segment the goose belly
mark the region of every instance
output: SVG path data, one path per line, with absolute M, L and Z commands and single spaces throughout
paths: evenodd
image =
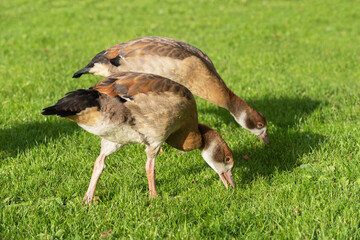
M 88 125 L 80 123 L 77 124 L 85 130 L 93 134 L 101 137 L 109 141 L 120 144 L 140 143 L 142 142 L 142 138 L 140 134 L 131 127 L 130 125 L 126 124 L 117 124 L 100 121 L 97 121 L 96 123 L 92 125 Z

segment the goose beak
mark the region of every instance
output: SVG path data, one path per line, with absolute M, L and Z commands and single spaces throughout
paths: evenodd
M 262 134 L 258 135 L 265 143 L 269 144 L 270 142 L 269 137 L 268 139 L 267 131 L 264 131 Z
M 74 72 L 73 78 L 77 78 L 81 77 L 81 75 L 89 73 L 90 69 L 91 68 L 84 67 L 86 68 L 81 69 L 75 73 Z
M 220 177 L 222 181 L 226 188 L 227 190 L 228 188 L 227 180 L 229 182 L 231 186 L 235 188 L 235 184 L 233 179 L 232 170 L 233 169 L 229 169 L 228 171 L 218 175 L 220 176 Z

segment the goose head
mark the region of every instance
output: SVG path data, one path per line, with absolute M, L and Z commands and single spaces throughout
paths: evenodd
M 225 142 L 221 137 L 219 133 L 207 126 L 199 123 L 199 130 L 202 136 L 203 143 L 200 149 L 203 158 L 214 171 L 218 174 L 226 188 L 228 188 L 227 182 L 233 187 L 235 188 L 235 184 L 233 179 L 232 170 L 234 163 L 234 158 L 232 153 L 230 149 Z

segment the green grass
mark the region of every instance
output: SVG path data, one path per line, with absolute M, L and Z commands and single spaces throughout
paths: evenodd
M 0 239 L 100 239 L 162 239 L 167 238 L 192 239 L 360 239 L 360 233 L 360 63 L 360 1 L 246 1 L 152 1 L 148 0 L 118 1 L 43 1 L 4 0 L 0 2 L 1 51 L 0 66 L 1 101 L 0 116 Z M 230 88 L 267 117 L 271 144 L 266 146 L 257 138 L 238 126 L 226 111 L 197 98 L 200 121 L 218 130 L 233 150 L 236 160 L 233 173 L 237 188 L 226 190 L 218 177 L 202 159 L 199 150 L 182 154 L 166 145 L 156 161 L 158 191 L 162 198 L 152 201 L 148 200 L 144 145 L 131 145 L 110 156 L 96 192 L 99 200 L 91 206 L 81 205 L 100 146 L 99 138 L 84 131 L 68 120 L 40 115 L 41 109 L 54 103 L 68 91 L 89 87 L 102 78 L 94 76 L 85 76 L 80 79 L 71 79 L 72 74 L 83 66 L 98 52 L 114 44 L 142 36 L 150 35 L 173 37 L 198 47 L 207 53 Z M 246 161 L 242 155 L 251 156 Z

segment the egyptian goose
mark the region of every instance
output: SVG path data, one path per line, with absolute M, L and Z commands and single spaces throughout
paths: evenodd
M 116 74 L 104 79 L 89 89 L 82 89 L 70 92 L 53 106 L 43 109 L 42 115 L 56 115 L 67 118 L 78 123 L 80 127 L 91 133 L 101 137 L 101 151 L 94 164 L 94 168 L 88 189 L 82 202 L 88 203 L 92 201 L 98 180 L 105 166 L 105 158 L 125 145 L 132 143 L 139 143 L 147 146 L 146 151 L 147 158 L 146 167 L 150 197 L 158 196 L 155 184 L 155 159 L 163 142 L 183 151 L 189 151 L 200 148 L 202 157 L 219 175 L 226 188 L 228 188 L 227 181 L 235 188 L 232 175 L 233 155 L 226 143 L 216 131 L 205 125 L 198 123 L 197 110 L 194 98 L 190 91 L 182 85 L 160 76 L 149 74 L 129 72 Z
M 251 108 L 245 101 L 234 94 L 226 85 L 218 73 L 209 57 L 199 49 L 184 42 L 169 38 L 159 37 L 144 37 L 115 45 L 97 54 L 86 67 L 76 72 L 72 77 L 79 78 L 82 74 L 89 73 L 107 77 L 113 74 L 121 72 L 142 72 L 151 73 L 163 76 L 181 84 L 188 88 L 192 93 L 221 107 L 227 109 L 241 126 L 258 136 L 267 143 L 269 143 L 269 139 L 267 135 L 267 121 L 262 113 Z

